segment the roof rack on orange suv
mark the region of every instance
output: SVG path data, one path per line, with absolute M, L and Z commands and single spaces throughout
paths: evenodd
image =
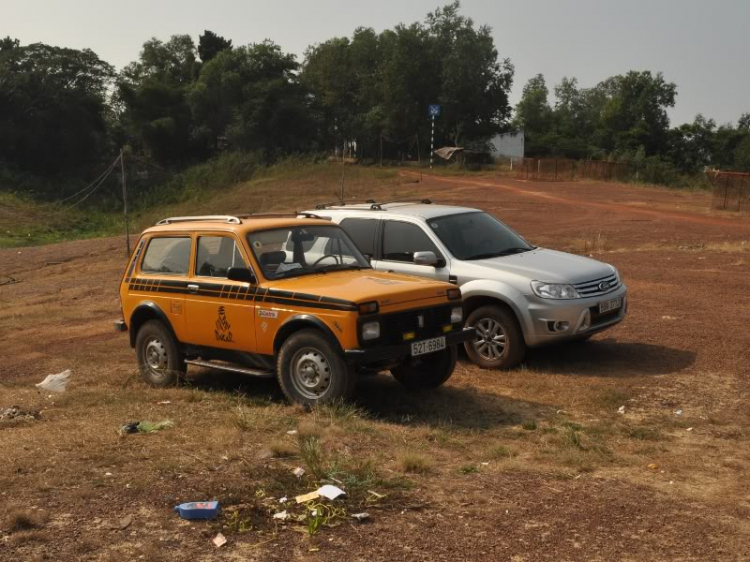
M 321 218 L 313 213 L 305 212 L 298 212 L 279 213 L 270 213 L 242 214 L 234 216 L 226 215 L 210 215 L 194 216 L 168 217 L 157 222 L 156 226 L 168 225 L 180 222 L 219 222 L 227 224 L 242 224 L 242 219 L 281 218 Z

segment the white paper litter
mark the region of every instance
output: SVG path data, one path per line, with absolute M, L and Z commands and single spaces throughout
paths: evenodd
M 286 434 L 291 435 L 295 435 L 299 432 L 296 430 L 291 430 L 286 432 L 288 433 Z
M 289 516 L 286 510 L 273 514 L 273 519 L 282 520 L 286 520 Z
M 620 414 L 624 414 L 625 412 L 625 406 L 623 405 L 618 408 L 618 413 Z
M 226 544 L 227 543 L 227 539 L 225 537 L 222 533 L 218 533 L 212 540 L 216 547 L 220 547 Z
M 73 372 L 69 369 L 58 374 L 48 375 L 42 382 L 35 385 L 36 387 L 49 392 L 64 392 L 71 376 Z
M 300 478 L 305 474 L 305 470 L 299 466 L 292 471 L 293 474 L 299 478 Z
M 326 484 L 318 489 L 317 492 L 319 495 L 328 499 L 333 500 L 337 498 L 342 495 L 346 495 L 344 491 L 337 487 L 329 484 Z
M 352 517 L 358 521 L 361 522 L 369 518 L 370 517 L 369 513 L 365 512 L 360 513 L 352 514 Z
M 285 496 L 279 499 L 279 503 L 286 503 L 288 500 L 289 499 Z

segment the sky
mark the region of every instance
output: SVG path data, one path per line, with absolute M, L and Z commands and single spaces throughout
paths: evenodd
M 750 0 L 479 0 L 462 0 L 462 13 L 479 24 L 491 26 L 499 56 L 510 59 L 516 70 L 511 100 L 515 105 L 527 80 L 540 73 L 545 76 L 550 92 L 563 76 L 576 77 L 581 87 L 593 86 L 605 78 L 632 70 L 662 71 L 666 79 L 677 84 L 678 95 L 675 108 L 669 111 L 673 126 L 692 121 L 698 112 L 720 124 L 734 122 L 750 107 Z M 173 34 L 188 33 L 196 39 L 207 28 L 241 45 L 270 39 L 301 59 L 307 46 L 337 36 L 350 36 L 358 26 L 373 27 L 377 32 L 405 22 L 423 21 L 426 14 L 449 0 L 125 0 L 0 0 L 0 36 L 18 37 L 22 44 L 38 42 L 75 48 L 89 48 L 119 69 L 137 57 L 143 42 L 152 37 L 166 39 Z

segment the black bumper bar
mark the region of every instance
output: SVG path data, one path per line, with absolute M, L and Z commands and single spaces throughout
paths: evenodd
M 377 363 L 398 358 L 411 356 L 411 342 L 405 342 L 401 344 L 365 349 L 344 350 L 345 358 L 347 363 L 355 365 Z M 460 344 L 475 337 L 475 328 L 466 328 L 460 331 L 450 332 L 445 335 L 447 347 Z

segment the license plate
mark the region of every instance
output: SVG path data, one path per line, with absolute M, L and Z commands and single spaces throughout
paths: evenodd
M 605 313 L 614 310 L 619 309 L 622 305 L 622 298 L 613 299 L 608 301 L 604 301 L 599 303 L 599 313 Z
M 438 337 L 411 343 L 411 356 L 417 356 L 427 354 L 442 350 L 446 348 L 446 337 Z

